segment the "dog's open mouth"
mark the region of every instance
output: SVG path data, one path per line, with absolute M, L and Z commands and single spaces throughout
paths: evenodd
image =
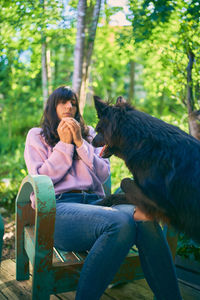
M 110 147 L 108 145 L 104 145 L 100 153 L 100 157 L 105 158 L 110 158 L 108 157 L 112 156 L 113 152 L 112 154 Z

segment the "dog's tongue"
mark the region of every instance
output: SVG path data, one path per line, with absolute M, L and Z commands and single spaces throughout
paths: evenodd
M 104 145 L 101 151 L 99 156 L 102 157 L 104 150 L 106 149 L 106 145 Z

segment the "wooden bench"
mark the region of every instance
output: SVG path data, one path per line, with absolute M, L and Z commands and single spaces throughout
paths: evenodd
M 3 240 L 4 230 L 4 226 L 3 221 L 1 215 L 0 216 L 0 263 L 1 261 L 1 256 L 2 252 Z
M 32 176 L 28 175 L 23 181 L 19 190 L 16 201 L 16 280 L 29 280 L 29 260 L 33 266 L 32 291 L 32 299 L 38 299 L 45 300 L 50 298 L 50 294 L 54 294 L 76 290 L 80 272 L 88 252 L 79 253 L 71 252 L 64 252 L 54 248 L 54 228 L 56 208 L 55 194 L 52 182 L 48 176 L 40 175 Z M 121 283 L 128 282 L 138 279 L 144 278 L 139 259 L 137 249 L 132 248 L 121 266 L 112 283 L 114 285 Z M 175 254 L 177 242 L 177 234 L 171 230 L 167 229 L 166 235 L 174 258 Z M 32 209 L 30 203 L 30 193 L 34 191 L 36 202 L 36 210 Z M 106 188 L 109 193 L 108 183 Z

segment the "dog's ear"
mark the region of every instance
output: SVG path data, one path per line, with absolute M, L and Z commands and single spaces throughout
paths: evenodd
M 94 99 L 95 107 L 97 111 L 98 118 L 100 118 L 102 115 L 103 110 L 108 106 L 104 101 L 103 103 L 103 101 L 100 97 L 96 96 L 94 96 Z
M 125 103 L 126 103 L 126 100 L 121 96 L 119 96 L 116 101 L 116 104 Z

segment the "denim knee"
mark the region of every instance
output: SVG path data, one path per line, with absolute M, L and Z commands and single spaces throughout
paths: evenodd
M 132 216 L 126 213 L 119 211 L 118 212 L 115 216 L 112 221 L 110 220 L 108 228 L 108 230 L 110 233 L 115 232 L 115 233 L 117 236 L 116 242 L 120 243 L 119 244 L 123 243 L 127 244 L 126 243 L 130 245 L 130 247 L 135 243 L 136 235 L 136 225 L 134 220 Z

